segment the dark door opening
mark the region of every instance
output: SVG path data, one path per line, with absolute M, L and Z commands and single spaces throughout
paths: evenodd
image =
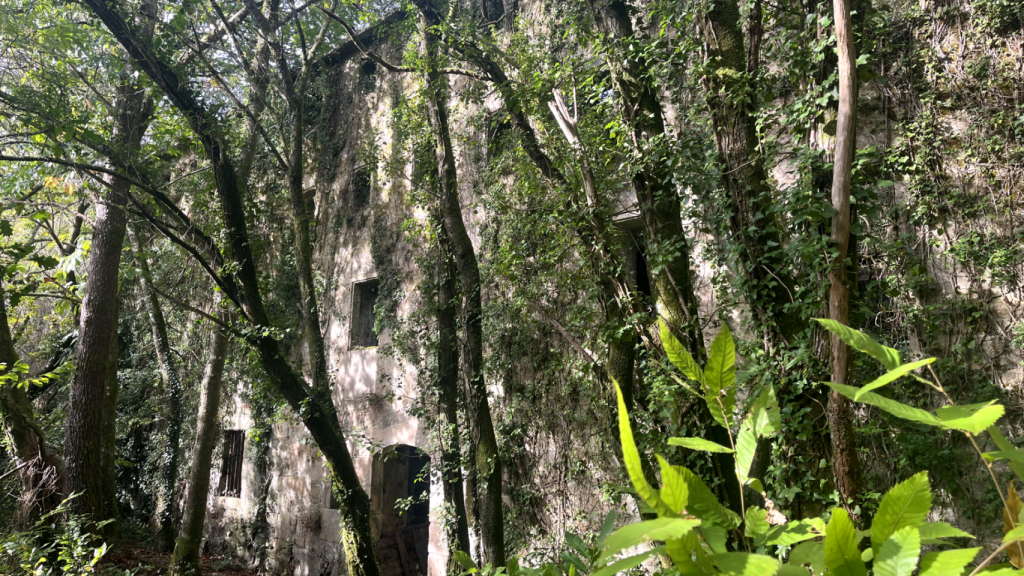
M 381 576 L 425 576 L 427 572 L 427 545 L 429 534 L 430 458 L 415 447 L 397 444 L 374 456 L 372 475 L 371 500 L 373 508 L 372 526 L 375 538 L 375 552 L 379 563 Z

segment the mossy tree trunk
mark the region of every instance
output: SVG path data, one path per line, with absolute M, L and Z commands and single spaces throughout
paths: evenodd
M 39 517 L 57 507 L 62 500 L 64 480 L 59 458 L 47 448 L 44 432 L 36 422 L 32 403 L 25 390 L 13 382 L 2 382 L 0 386 L 0 413 L 8 446 L 18 470 L 18 476 L 21 487 L 21 500 L 18 506 L 16 522 L 18 528 L 26 529 Z M 5 290 L 0 285 L 0 361 L 4 366 L 0 374 L 6 374 L 11 371 L 19 360 L 9 325 Z
M 65 450 L 64 457 L 68 493 L 82 493 L 72 503 L 72 508 L 98 523 L 111 517 L 104 507 L 101 469 L 103 444 L 102 435 L 105 390 L 108 378 L 108 366 L 112 334 L 116 332 L 120 259 L 126 233 L 127 220 L 125 210 L 131 184 L 119 178 L 113 178 L 102 199 L 97 202 L 82 310 L 78 344 L 75 357 L 76 370 L 71 385 L 69 407 L 65 430 Z M 138 149 L 148 121 L 153 111 L 153 101 L 140 86 L 125 77 L 118 89 L 114 136 L 115 143 L 125 156 L 110 159 L 117 167 L 127 164 Z
M 112 334 L 108 358 L 106 386 L 104 392 L 102 432 L 101 469 L 102 482 L 101 480 L 102 501 L 107 518 L 110 522 L 102 529 L 108 542 L 119 539 L 121 534 L 120 517 L 116 494 L 116 453 L 117 409 L 119 394 L 118 367 L 120 351 L 117 323 L 115 321 L 115 328 Z
M 218 439 L 222 376 L 229 346 L 230 338 L 226 328 L 213 325 L 210 352 L 201 386 L 199 407 L 196 430 L 196 438 L 192 453 L 192 466 L 187 487 L 182 520 L 170 562 L 170 572 L 172 576 L 193 576 L 201 574 L 199 562 L 212 469 L 212 454 Z M 230 315 L 222 312 L 219 316 L 226 323 L 230 321 Z
M 438 432 L 441 450 L 441 473 L 444 500 L 454 517 L 450 526 L 446 526 L 446 540 L 449 551 L 447 572 L 453 575 L 462 573 L 463 569 L 454 559 L 454 552 L 458 550 L 470 554 L 470 545 L 467 512 L 463 488 L 462 459 L 458 421 L 459 387 L 459 365 L 457 308 L 458 304 L 457 271 L 451 253 L 451 247 L 441 215 L 437 213 L 437 291 L 436 314 L 438 329 L 436 388 L 438 398 Z
M 157 514 L 159 524 L 158 537 L 163 550 L 173 550 L 176 533 L 174 511 L 179 471 L 180 442 L 182 423 L 182 402 L 183 388 L 168 336 L 166 322 L 158 297 L 153 285 L 153 279 L 146 251 L 140 234 L 135 225 L 130 225 L 128 231 L 138 274 L 144 294 L 144 299 L 163 387 L 163 392 L 167 400 L 166 435 L 162 458 L 160 507 Z
M 467 400 L 466 404 L 471 433 L 475 444 L 475 465 L 478 475 L 477 499 L 480 507 L 480 527 L 484 556 L 481 560 L 497 566 L 505 566 L 504 525 L 502 498 L 502 459 L 498 449 L 483 373 L 483 322 L 480 275 L 476 254 L 464 223 L 459 195 L 457 173 L 448 120 L 446 79 L 439 73 L 436 24 L 425 14 L 422 19 L 426 68 L 425 81 L 426 98 L 439 168 L 440 205 L 445 229 L 451 244 L 452 255 L 458 272 L 463 308 L 463 329 L 466 341 L 464 366 L 468 373 Z

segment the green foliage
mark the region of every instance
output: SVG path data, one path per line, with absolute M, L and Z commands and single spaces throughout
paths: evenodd
M 620 528 L 606 542 L 601 558 L 609 558 L 646 540 L 660 540 L 681 574 L 761 575 L 778 573 L 785 575 L 829 573 L 834 576 L 867 576 L 869 562 L 873 574 L 880 576 L 911 576 L 920 566 L 921 574 L 956 574 L 974 558 L 979 549 L 945 550 L 922 555 L 923 544 L 947 544 L 944 538 L 973 538 L 944 522 L 926 522 L 932 507 L 932 491 L 927 472 L 921 472 L 894 486 L 883 497 L 868 531 L 858 531 L 846 508 L 833 508 L 826 524 L 824 519 L 790 521 L 769 515 L 767 509 L 751 506 L 743 518 L 734 517 L 688 469 L 672 465 L 659 456 L 663 485 L 660 492 L 650 487 L 643 475 L 621 392 L 617 387 L 621 440 L 627 471 L 645 502 L 657 511 L 659 517 Z M 949 405 L 931 414 L 854 387 L 833 388 L 901 417 L 908 416 L 922 423 L 972 434 L 979 425 L 992 426 L 1003 411 L 993 402 L 972 406 L 956 406 L 947 395 Z M 671 438 L 669 444 L 734 454 L 737 478 L 746 485 L 752 482 L 746 475 L 753 438 L 779 430 L 778 406 L 770 389 L 751 402 L 747 416 L 729 429 L 731 439 L 735 436 L 735 450 L 690 438 Z M 880 345 L 861 332 L 833 323 L 822 323 L 837 336 L 887 365 L 892 382 L 929 363 L 901 364 L 897 353 Z M 704 369 L 705 380 L 722 386 L 704 386 L 702 399 L 710 404 L 734 392 L 735 382 L 728 374 L 732 367 L 728 351 L 733 349 L 731 337 L 725 330 L 716 340 L 718 351 Z M 1002 550 L 1024 539 L 1024 525 L 1008 525 Z M 785 565 L 768 552 L 770 546 L 793 546 Z M 684 352 L 673 354 L 692 376 L 700 373 Z M 666 348 L 679 351 L 678 343 L 663 329 Z M 871 547 L 861 553 L 860 540 L 870 533 Z M 640 561 L 636 555 L 617 561 L 626 567 Z M 914 377 L 944 393 L 940 382 Z M 997 457 L 980 458 L 987 467 Z M 733 422 L 730 414 L 722 413 L 724 422 Z M 994 554 L 976 568 L 980 569 L 993 559 Z
M 59 507 L 43 516 L 27 531 L 4 535 L 0 541 L 0 573 L 12 576 L 21 575 L 30 576 L 78 576 L 96 572 L 96 566 L 109 549 L 105 543 L 97 545 L 97 539 L 89 528 L 87 519 L 81 516 L 67 513 L 69 500 L 63 501 Z

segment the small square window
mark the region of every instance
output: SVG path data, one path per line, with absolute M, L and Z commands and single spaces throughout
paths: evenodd
M 374 347 L 378 345 L 378 336 L 374 330 L 375 324 L 375 308 L 377 300 L 379 283 L 377 279 L 354 284 L 352 324 L 351 329 L 351 348 Z
M 222 464 L 218 495 L 238 498 L 241 494 L 241 485 L 244 442 L 244 432 L 240 430 L 224 430 L 224 440 Z

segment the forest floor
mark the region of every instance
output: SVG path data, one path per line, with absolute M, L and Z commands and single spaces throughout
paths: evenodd
M 115 546 L 105 557 L 101 562 L 99 573 L 103 574 L 111 569 L 116 570 L 115 574 L 127 576 L 166 576 L 171 553 L 158 551 L 146 544 L 122 543 Z M 231 558 L 213 555 L 206 555 L 201 558 L 201 568 L 203 576 L 258 576 L 258 573 L 245 568 L 236 560 Z

